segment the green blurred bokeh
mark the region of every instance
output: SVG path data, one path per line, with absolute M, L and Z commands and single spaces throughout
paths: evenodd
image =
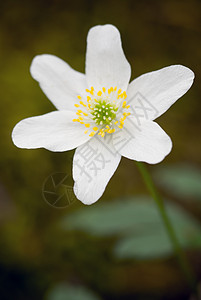
M 20 300 L 29 299 L 74 299 L 190 299 L 190 292 L 173 255 L 163 258 L 159 257 L 148 261 L 135 259 L 120 259 L 114 255 L 113 247 L 118 235 L 104 236 L 75 229 L 63 230 L 60 221 L 77 211 L 88 209 L 78 201 L 64 209 L 55 209 L 45 202 L 42 195 L 42 189 L 45 179 L 51 174 L 57 172 L 66 172 L 70 178 L 73 152 L 52 153 L 43 149 L 33 150 L 22 150 L 15 147 L 11 139 L 12 129 L 17 122 L 26 117 L 43 114 L 53 110 L 53 106 L 42 92 L 37 83 L 30 77 L 29 68 L 33 57 L 38 54 L 48 53 L 56 55 L 68 62 L 75 69 L 84 73 L 85 63 L 86 38 L 88 30 L 94 25 L 110 23 L 119 28 L 125 54 L 132 67 L 132 79 L 144 73 L 174 64 L 182 64 L 192 69 L 196 75 L 195 83 L 189 92 L 183 97 L 165 114 L 158 119 L 159 123 L 172 138 L 174 145 L 173 150 L 161 165 L 170 165 L 185 164 L 200 171 L 201 167 L 201 142 L 200 138 L 201 120 L 200 116 L 201 106 L 201 4 L 200 0 L 136 1 L 132 0 L 112 1 L 101 0 L 93 1 L 35 0 L 27 1 L 9 0 L 0 2 L 0 106 L 1 110 L 0 127 L 1 140 L 0 159 L 1 166 L 0 181 L 0 220 L 1 224 L 0 235 L 0 300 L 13 299 Z M 115 207 L 116 198 L 134 197 L 140 194 L 145 194 L 144 186 L 133 162 L 123 158 L 120 166 L 109 183 L 103 196 L 96 206 L 110 202 Z M 171 191 L 172 186 L 169 192 L 159 185 L 162 193 L 190 213 L 199 222 L 201 217 L 200 194 L 197 200 L 189 195 L 190 201 L 183 201 L 183 196 L 175 195 Z M 201 276 L 201 251 L 197 248 L 187 250 L 187 254 L 198 277 Z M 61 287 L 57 295 L 55 291 L 51 292 L 54 287 L 64 283 L 70 292 L 62 298 L 63 288 Z M 75 288 L 81 286 L 81 296 L 71 296 Z M 160 165 L 149 168 L 154 173 L 154 169 L 160 169 Z

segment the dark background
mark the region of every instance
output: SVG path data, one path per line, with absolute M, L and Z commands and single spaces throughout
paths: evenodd
M 69 285 L 74 288 L 84 286 L 95 293 L 101 299 L 190 299 L 191 293 L 179 268 L 174 254 L 167 257 L 146 260 L 130 259 L 117 259 L 112 250 L 116 236 L 106 237 L 75 230 L 63 230 L 58 225 L 61 220 L 76 211 L 86 209 L 83 204 L 76 200 L 72 205 L 64 209 L 56 209 L 44 201 L 42 191 L 45 179 L 54 172 L 66 172 L 69 176 L 69 186 L 71 186 L 71 165 L 73 152 L 53 153 L 43 149 L 33 150 L 20 150 L 12 144 L 11 135 L 12 129 L 17 122 L 26 117 L 43 114 L 55 109 L 31 77 L 29 69 L 33 57 L 38 54 L 48 53 L 56 55 L 66 61 L 76 70 L 84 73 L 85 63 L 86 39 L 89 28 L 95 25 L 111 23 L 119 28 L 125 54 L 132 67 L 132 79 L 144 73 L 174 64 L 182 64 L 192 69 L 196 73 L 195 83 L 188 93 L 173 106 L 169 111 L 159 118 L 158 122 L 172 138 L 174 146 L 170 155 L 160 165 L 148 167 L 153 174 L 161 165 L 174 166 L 180 164 L 187 165 L 200 171 L 201 167 L 200 113 L 201 109 L 201 4 L 200 0 L 166 1 L 134 1 L 130 0 L 120 1 L 68 1 L 52 0 L 30 1 L 8 0 L 0 2 L 0 132 L 1 136 L 0 161 L 1 170 L 0 177 L 0 235 L 0 299 L 57 299 L 79 299 L 68 296 Z M 126 159 L 122 159 L 120 166 L 109 183 L 103 196 L 96 206 L 111 202 L 115 208 L 115 199 L 121 197 L 122 202 L 126 196 L 134 197 L 147 193 L 134 163 Z M 176 202 L 188 212 L 199 222 L 201 214 L 200 201 L 182 201 L 182 197 L 171 196 L 171 202 Z M 201 274 L 201 250 L 189 248 L 186 253 L 198 278 Z M 52 288 L 63 281 L 67 287 L 65 297 L 51 296 Z M 159 187 L 165 197 L 170 194 Z M 81 295 L 80 300 L 86 299 Z

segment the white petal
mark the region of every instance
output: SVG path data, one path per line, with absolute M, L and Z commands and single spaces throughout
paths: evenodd
M 194 73 L 188 68 L 184 66 L 180 65 L 174 65 L 156 71 L 145 74 L 137 78 L 130 83 L 127 92 L 128 98 L 127 98 L 132 110 L 138 121 L 139 126 L 142 120 L 154 120 L 162 114 L 179 98 L 186 93 L 191 86 L 193 82 L 194 78 Z
M 90 138 L 87 134 L 83 134 L 86 128 L 81 123 L 71 121 L 75 118 L 75 113 L 70 111 L 56 111 L 41 116 L 33 117 L 25 119 L 19 122 L 14 128 L 12 134 L 12 138 L 15 145 L 20 148 L 34 149 L 35 148 L 45 148 L 51 151 L 57 152 L 70 150 L 75 148 L 81 145 L 89 140 Z
M 35 57 L 32 62 L 30 70 L 32 77 L 39 82 L 41 88 L 46 95 L 51 101 L 57 109 L 62 110 L 75 110 L 74 104 L 78 102 L 77 96 L 83 93 L 87 87 L 86 84 L 86 79 L 85 75 L 74 70 L 65 62 L 59 58 L 53 55 L 43 54 Z
M 125 123 L 123 129 L 116 132 L 116 142 L 114 145 L 117 151 L 123 156 L 133 160 L 146 162 L 152 164 L 158 163 L 164 159 L 166 155 L 170 152 L 172 147 L 172 143 L 170 138 L 158 124 L 152 121 L 145 121 L 141 126 L 137 126 L 134 122 L 135 122 L 135 118 L 131 117 L 127 118 Z
M 85 204 L 91 204 L 97 201 L 102 195 L 105 189 L 108 182 L 114 173 L 120 161 L 121 157 L 114 148 L 112 144 L 111 137 L 105 137 L 103 138 L 97 135 L 90 140 L 90 141 L 76 149 L 73 162 L 73 176 L 75 183 L 74 187 L 74 191 L 78 199 Z
M 101 89 L 103 87 L 108 88 L 116 86 L 126 91 L 128 83 L 130 79 L 131 69 L 129 64 L 125 56 L 122 48 L 120 35 L 118 29 L 111 25 L 105 25 L 103 26 L 96 26 L 90 29 L 87 40 L 86 65 L 86 73 L 87 81 L 89 86 L 93 86 L 97 89 Z

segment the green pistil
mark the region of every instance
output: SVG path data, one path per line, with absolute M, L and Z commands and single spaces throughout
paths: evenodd
M 116 117 L 116 113 L 118 109 L 114 104 L 108 103 L 104 100 L 99 100 L 94 106 L 91 113 L 94 116 L 93 119 L 96 123 L 98 125 L 109 125 L 113 119 L 114 120 Z

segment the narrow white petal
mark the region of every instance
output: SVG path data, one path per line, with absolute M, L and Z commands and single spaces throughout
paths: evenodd
M 120 34 L 118 30 L 115 26 L 111 25 L 104 25 L 102 26 L 96 26 L 90 29 L 87 40 L 86 65 L 86 74 L 88 85 L 96 87 L 97 89 L 101 89 L 103 87 L 108 88 L 116 86 L 126 91 L 129 80 L 130 80 L 131 70 L 130 66 L 125 56 L 122 48 Z
M 146 162 L 152 164 L 158 163 L 164 159 L 166 155 L 170 152 L 172 147 L 172 143 L 170 138 L 158 124 L 152 121 L 146 121 L 139 127 L 135 122 L 135 118 L 129 117 L 126 121 L 124 126 L 122 130 L 119 130 L 116 134 L 116 140 L 119 142 L 114 145 L 117 151 L 123 156 L 133 160 Z
M 81 145 L 89 140 L 90 138 L 87 134 L 83 134 L 86 128 L 81 123 L 71 121 L 75 118 L 75 113 L 70 111 L 56 111 L 44 115 L 28 118 L 21 121 L 14 127 L 12 134 L 12 138 L 15 145 L 20 148 L 34 149 L 35 148 L 45 148 L 51 151 L 57 152 L 70 150 L 75 148 Z
M 121 155 L 117 153 L 112 144 L 111 135 L 103 138 L 97 135 L 89 141 L 84 145 L 81 146 L 76 149 L 73 162 L 73 177 L 75 182 L 74 191 L 78 199 L 85 204 L 91 204 L 97 201 L 102 195 L 105 189 L 107 184 L 114 173 L 121 159 Z
M 156 71 L 145 74 L 137 78 L 130 83 L 128 89 L 127 93 L 128 97 L 128 104 L 130 104 L 132 110 L 137 119 L 139 124 L 144 120 L 153 120 L 161 115 L 178 99 L 188 91 L 192 84 L 194 79 L 194 73 L 188 68 L 184 66 L 180 65 L 173 65 Z
M 86 87 L 86 79 L 85 75 L 74 70 L 65 62 L 59 58 L 55 56 L 47 54 L 43 54 L 35 57 L 32 62 L 30 70 L 32 77 L 39 82 L 41 88 L 46 95 L 51 101 L 57 109 L 62 110 L 75 110 L 74 104 L 78 102 L 77 96 L 85 92 Z

